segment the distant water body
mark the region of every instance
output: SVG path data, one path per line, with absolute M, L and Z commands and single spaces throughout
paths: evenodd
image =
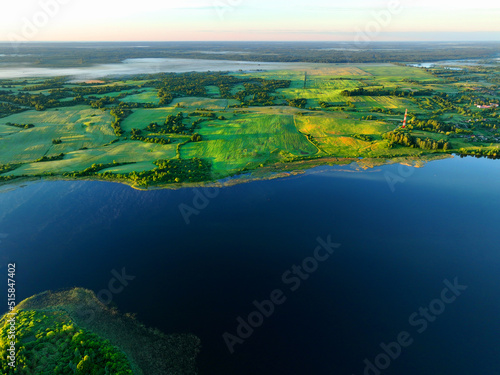
M 116 64 L 102 64 L 89 67 L 61 68 L 47 68 L 35 67 L 29 64 L 5 65 L 0 63 L 0 79 L 6 79 L 36 77 L 70 76 L 77 80 L 87 80 L 111 76 L 129 75 L 138 74 L 151 74 L 163 72 L 167 72 L 180 73 L 184 72 L 227 71 L 235 71 L 242 70 L 246 71 L 265 70 L 292 69 L 295 68 L 299 69 L 312 64 L 298 63 L 288 63 L 254 62 L 200 59 L 155 58 L 140 58 L 138 59 L 128 59 Z
M 453 66 L 496 66 L 496 63 L 485 63 L 480 60 L 474 59 L 476 60 L 472 60 L 446 60 L 434 62 L 430 62 L 414 63 L 408 64 L 409 66 L 425 68 L 432 68 L 437 66 L 441 66 L 447 69 L 454 70 L 461 70 L 463 69 Z M 500 59 L 493 59 L 496 60 L 500 60 Z
M 108 64 L 102 64 L 86 67 L 62 68 L 47 68 L 37 67 L 27 63 L 14 65 L 6 63 L 0 63 L 0 79 L 7 79 L 41 77 L 68 76 L 77 81 L 89 80 L 112 76 L 119 76 L 139 74 L 153 74 L 163 72 L 179 73 L 188 72 L 227 71 L 241 71 L 301 69 L 328 67 L 336 64 L 308 63 L 264 62 L 235 61 L 227 60 L 193 59 L 163 58 L 137 58 L 135 59 L 126 59 L 122 63 Z M 438 65 L 479 65 L 478 60 L 448 60 L 448 61 L 408 64 L 412 66 L 429 68 Z M 199 51 L 208 54 L 223 54 L 226 52 L 209 52 Z

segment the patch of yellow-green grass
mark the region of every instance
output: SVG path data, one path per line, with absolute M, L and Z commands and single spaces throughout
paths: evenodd
M 243 84 L 236 84 L 238 85 L 234 85 L 231 89 L 231 91 L 230 91 L 232 95 L 234 95 L 239 92 L 245 90 L 245 88 Z
M 370 148 L 363 150 L 363 157 L 368 158 L 372 158 L 381 157 L 390 158 L 406 156 L 416 156 L 424 154 L 430 152 L 415 148 L 408 148 L 400 146 L 395 147 L 390 149 L 388 147 L 388 141 L 384 140 L 372 144 Z
M 85 105 L 79 105 L 66 108 L 50 109 L 43 111 L 38 111 L 32 110 L 16 114 L 6 117 L 0 119 L 0 124 L 4 124 L 8 122 L 15 123 L 31 123 L 35 125 L 58 124 L 73 124 L 89 122 L 96 124 L 110 124 L 113 118 L 107 113 L 101 110 L 95 109 Z
M 173 159 L 176 155 L 176 145 L 171 144 L 167 145 L 153 144 L 130 140 L 128 141 L 123 141 L 104 147 L 93 149 L 75 151 L 66 154 L 63 160 L 25 164 L 15 170 L 8 173 L 7 175 L 38 175 L 50 170 L 51 172 L 58 173 L 70 172 L 83 170 L 89 167 L 93 164 L 109 164 L 115 161 L 118 163 L 151 163 L 159 159 Z M 135 170 L 133 164 L 126 169 Z M 150 169 L 154 169 L 153 165 Z
M 315 140 L 319 142 L 322 150 L 332 156 L 343 158 L 348 157 L 380 157 L 382 156 L 387 157 L 413 155 L 419 155 L 423 150 L 399 147 L 388 149 L 386 140 L 378 140 L 370 142 L 361 140 L 348 136 L 330 136 L 323 138 L 315 138 Z
M 187 158 L 198 157 L 211 159 L 214 164 L 214 171 L 223 174 L 228 174 L 232 171 L 238 170 L 244 167 L 252 167 L 269 162 L 274 162 L 295 156 L 308 156 L 317 154 L 317 148 L 308 141 L 306 137 L 298 132 L 293 121 L 293 116 L 281 115 L 265 115 L 258 113 L 254 114 L 248 114 L 241 118 L 230 121 L 216 121 L 203 123 L 199 132 L 203 137 L 203 142 L 189 143 L 181 148 L 181 158 Z
M 343 79 L 332 79 L 327 77 L 319 76 L 308 76 L 306 88 L 323 90 L 326 91 L 335 91 L 349 89 L 353 89 L 358 87 L 363 86 L 363 81 L 350 79 L 349 80 Z
M 0 125 L 0 139 L 3 137 L 13 134 L 17 133 L 23 130 L 19 128 L 5 125 Z
M 379 149 L 378 142 L 381 142 L 381 134 L 394 128 L 394 126 L 380 121 L 366 121 L 348 118 L 345 114 L 334 114 L 330 115 L 295 116 L 296 126 L 300 131 L 306 134 L 310 134 L 319 144 L 320 149 L 330 155 L 341 157 L 350 157 L 365 156 L 365 154 Z M 375 141 L 374 143 L 352 138 L 353 134 L 360 134 L 371 135 Z
M 436 140 L 445 139 L 448 137 L 444 134 L 441 134 L 437 133 L 424 131 L 418 130 L 412 130 L 411 133 L 411 135 L 416 137 L 423 138 L 430 138 Z
M 359 66 L 340 64 L 336 64 L 330 65 L 323 67 L 317 67 L 313 69 L 309 69 L 308 73 L 312 75 L 319 75 L 341 77 L 369 76 L 372 74 Z
M 340 113 L 336 114 L 326 115 L 321 114 L 308 116 L 308 115 L 295 117 L 295 121 L 298 129 L 303 133 L 310 134 L 314 137 L 327 137 L 331 135 L 337 136 L 341 135 L 364 134 L 368 135 L 379 134 L 388 131 L 393 130 L 393 126 L 380 121 L 370 121 L 347 118 L 347 115 Z
M 124 98 L 121 99 L 121 101 L 126 102 L 147 103 L 159 104 L 159 99 L 157 94 L 157 90 L 153 89 L 146 89 L 146 91 L 142 93 L 138 94 L 129 95 Z
M 145 79 L 147 80 L 127 80 L 115 82 L 112 84 L 121 85 L 139 86 L 147 82 L 149 80 Z
M 277 79 L 286 79 L 291 80 L 295 79 L 301 75 L 303 76 L 303 71 L 297 70 L 269 70 L 267 71 L 241 72 L 234 72 L 230 73 L 231 75 L 248 79 L 251 78 Z
M 376 77 L 380 81 L 386 80 L 387 81 L 400 81 L 405 78 L 413 79 L 419 81 L 432 80 L 436 79 L 429 73 L 422 69 L 415 67 L 411 67 L 394 65 L 390 64 L 381 65 L 370 65 L 366 65 L 360 66 L 362 70 Z
M 152 170 L 158 167 L 151 161 L 145 161 L 147 162 L 142 162 L 114 167 L 108 168 L 101 171 L 99 172 L 103 173 L 106 172 L 110 172 L 116 174 L 124 174 L 134 172 L 139 172 Z
M 103 93 L 105 94 L 93 94 L 85 95 L 83 96 L 87 98 L 90 97 L 90 96 L 99 98 L 108 97 L 116 97 L 122 94 L 123 93 L 127 93 L 127 94 L 131 93 L 137 89 L 131 89 L 127 90 L 119 91 L 119 88 L 117 88 L 118 91 Z
M 210 85 L 212 86 L 206 86 L 205 88 L 208 95 L 212 96 L 216 96 L 220 95 L 220 91 L 219 87 Z
M 26 123 L 34 123 L 35 127 L 4 136 L 0 140 L 0 163 L 4 164 L 8 163 L 27 162 L 35 160 L 45 156 L 50 156 L 77 150 L 84 147 L 91 148 L 98 147 L 108 143 L 116 138 L 110 124 L 113 118 L 107 113 L 85 107 L 73 108 L 57 111 L 47 111 L 41 112 L 31 111 L 3 118 L 1 122 Z M 60 139 L 62 143 L 56 145 L 52 144 L 52 139 Z
M 287 89 L 281 89 L 280 92 L 286 99 L 297 99 L 302 98 L 310 100 L 314 100 L 332 102 L 337 102 L 344 101 L 338 93 L 334 92 L 321 93 L 319 90 L 315 89 L 291 88 Z
M 105 147 L 104 154 L 100 156 L 98 162 L 103 164 L 110 163 L 114 161 L 120 162 L 135 162 L 154 161 L 160 159 L 170 159 L 176 156 L 176 145 L 174 144 L 163 145 L 159 144 L 147 143 L 139 141 L 125 140 L 127 141 L 121 141 L 112 145 Z
M 124 131 L 130 132 L 132 128 L 144 129 L 152 122 L 156 122 L 160 124 L 164 123 L 168 115 L 174 115 L 179 111 L 175 111 L 172 107 L 161 107 L 159 108 L 146 108 L 134 109 L 132 114 L 122 121 L 121 126 Z
M 241 114 L 240 112 L 248 113 L 250 112 L 255 114 L 270 115 L 298 115 L 296 114 L 308 111 L 294 107 L 288 106 L 274 106 L 272 107 L 250 107 L 241 109 L 237 109 L 233 112 L 238 116 L 247 116 L 247 114 Z M 314 112 L 309 112 L 312 113 Z
M 228 107 L 235 105 L 237 105 L 241 104 L 241 102 L 235 99 L 229 99 L 228 102 Z
M 194 97 L 176 98 L 171 104 L 171 106 L 175 106 L 179 105 L 181 110 L 193 111 L 197 109 L 206 109 L 215 111 L 220 110 L 225 110 L 228 106 L 228 100 L 224 99 L 214 99 Z
M 370 74 L 357 66 L 341 64 L 311 64 L 311 65 L 293 69 L 285 70 L 273 70 L 261 72 L 239 73 L 233 73 L 233 75 L 247 77 L 256 77 L 268 79 L 285 79 L 294 81 L 299 80 L 304 78 L 304 73 L 307 72 L 308 76 L 346 77 L 366 76 L 370 76 Z
M 122 121 L 121 126 L 124 131 L 129 132 L 133 128 L 144 130 L 152 121 L 160 124 L 164 123 L 168 115 L 175 115 L 180 112 L 187 114 L 200 108 L 216 111 L 220 111 L 225 110 L 228 106 L 228 100 L 224 99 L 215 99 L 201 98 L 188 97 L 175 99 L 168 107 L 152 108 L 146 108 L 134 109 L 132 114 Z
M 327 137 L 319 137 L 314 139 L 319 142 L 322 150 L 330 155 L 340 157 L 358 157 L 362 155 L 366 150 L 371 148 L 371 143 L 350 137 L 346 136 L 331 136 Z
M 357 109 L 369 111 L 373 108 L 396 109 L 414 111 L 420 112 L 421 111 L 415 103 L 410 100 L 404 98 L 389 96 L 358 96 L 349 98 L 351 102 L 355 103 Z
M 303 87 L 303 81 L 295 88 L 280 89 L 279 92 L 288 99 L 293 99 L 302 98 L 319 101 L 340 103 L 338 102 L 345 102 L 348 98 L 341 95 L 341 92 L 346 89 L 353 89 L 361 85 L 359 81 L 341 80 L 323 80 L 320 78 L 316 78 L 308 82 L 306 88 Z

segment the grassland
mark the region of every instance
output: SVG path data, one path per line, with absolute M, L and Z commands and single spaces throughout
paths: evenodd
M 214 121 L 204 124 L 198 132 L 203 136 L 203 142 L 191 143 L 182 148 L 181 157 L 186 158 L 198 157 L 210 159 L 213 163 L 214 171 L 222 176 L 228 172 L 233 173 L 244 168 L 250 170 L 255 168 L 262 164 L 276 162 L 288 158 L 292 159 L 302 156 L 313 156 L 318 153 L 318 149 L 303 136 L 294 125 L 294 115 L 278 114 L 256 111 L 249 114 L 237 115 L 230 121 Z
M 71 177 L 116 179 L 134 185 L 148 172 L 157 170 L 156 161 L 199 158 L 211 162 L 211 180 L 262 170 L 269 166 L 289 166 L 309 160 L 319 163 L 334 160 L 341 162 L 355 158 L 389 161 L 399 158 L 455 153 L 500 157 L 499 108 L 479 109 L 475 104 L 498 103 L 499 69 L 464 67 L 463 71 L 418 68 L 391 64 L 365 64 L 349 65 L 333 64 L 313 66 L 299 70 L 244 72 L 235 72 L 222 79 L 228 84 L 212 80 L 201 86 L 196 82 L 181 83 L 190 87 L 170 89 L 171 100 L 165 100 L 164 76 L 136 77 L 132 80 L 108 79 L 104 82 L 88 84 L 64 83 L 53 89 L 49 87 L 28 93 L 46 98 L 64 93 L 57 105 L 51 104 L 50 108 L 36 108 L 30 103 L 20 105 L 15 96 L 22 96 L 28 86 L 45 84 L 42 79 L 12 80 L 6 86 L 10 93 L 0 97 L 3 103 L 20 107 L 15 114 L 0 113 L 0 182 L 23 177 L 51 176 L 57 178 Z M 409 112 L 409 125 L 405 133 L 411 138 L 447 143 L 446 149 L 431 148 L 425 149 L 396 141 L 388 135 L 399 132 L 405 109 Z M 181 116 L 182 122 L 175 127 L 164 127 L 169 116 Z M 118 123 L 122 133 L 116 136 L 116 109 L 126 109 Z M 255 90 L 266 82 L 276 85 L 276 89 Z M 29 129 L 11 124 L 33 124 Z M 139 131 L 142 140 L 132 138 Z M 143 180 L 141 186 L 147 186 L 149 181 Z M 77 92 L 84 92 L 83 97 L 77 97 Z

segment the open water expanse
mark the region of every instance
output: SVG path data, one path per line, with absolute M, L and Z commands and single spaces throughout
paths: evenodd
M 106 289 L 114 269 L 135 277 L 112 301 L 122 312 L 137 313 L 138 320 L 168 333 L 195 333 L 203 342 L 198 366 L 202 375 L 256 374 L 319 375 L 401 374 L 410 375 L 500 375 L 500 230 L 500 160 L 456 158 L 432 162 L 420 169 L 391 165 L 363 171 L 348 167 L 320 167 L 294 177 L 247 183 L 219 189 L 194 189 L 138 191 L 119 184 L 103 182 L 45 181 L 0 187 L 0 270 L 5 273 L 7 263 L 17 263 L 18 301 L 39 292 L 77 286 L 99 291 Z M 181 207 L 195 213 L 185 220 Z

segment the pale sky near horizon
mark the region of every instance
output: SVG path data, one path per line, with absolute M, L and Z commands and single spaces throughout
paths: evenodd
M 347 1 L 327 0 L 145 0 L 140 1 L 90 0 L 28 0 L 18 1 L 8 0 L 0 6 L 0 40 L 51 41 L 172 41 L 237 40 L 342 41 L 365 37 L 372 41 L 393 40 L 461 40 L 489 40 L 500 41 L 500 2 L 496 0 L 468 1 L 452 0 L 351 0 Z

